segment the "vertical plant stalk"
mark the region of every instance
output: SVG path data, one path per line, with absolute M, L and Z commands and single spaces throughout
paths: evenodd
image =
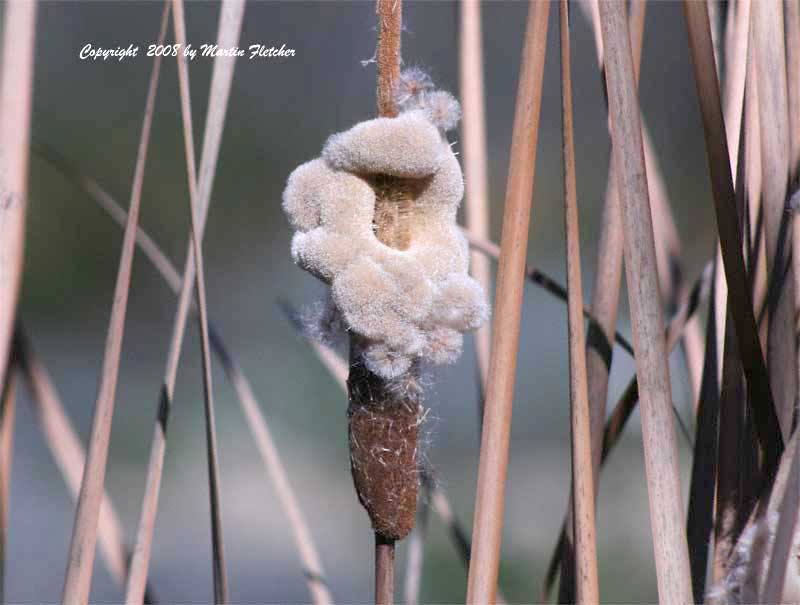
M 191 241 L 194 259 L 196 299 L 198 311 L 197 315 L 201 337 L 201 345 L 208 474 L 212 537 L 213 581 L 215 603 L 224 603 L 228 601 L 228 593 L 222 529 L 217 444 L 216 434 L 208 316 L 200 227 L 197 213 L 198 195 L 188 67 L 186 56 L 179 51 L 177 61 L 182 120 L 189 192 L 189 211 L 191 222 Z M 176 43 L 183 49 L 186 45 L 185 19 L 182 0 L 173 0 L 173 20 Z
M 4 7 L 2 53 L 0 60 L 0 388 L 5 385 L 6 365 L 9 357 L 24 260 L 24 238 L 27 197 L 30 125 L 32 100 L 36 4 L 35 0 L 8 0 Z
M 88 603 L 97 535 L 98 521 L 103 492 L 117 382 L 135 245 L 143 182 L 161 63 L 161 57 L 155 57 L 150 79 L 132 189 L 128 218 L 125 230 L 110 319 L 102 369 L 98 389 L 88 453 L 77 507 L 63 591 L 62 602 L 69 605 L 80 605 Z M 164 43 L 169 16 L 169 4 L 165 3 L 159 35 L 159 45 Z
M 784 464 L 790 464 L 790 468 L 780 507 L 780 515 L 775 534 L 775 542 L 773 546 L 762 598 L 763 603 L 778 603 L 785 602 L 783 591 L 785 580 L 787 573 L 796 573 L 798 553 L 792 552 L 798 521 L 798 510 L 800 510 L 800 449 L 796 445 L 791 453 L 787 448 Z M 787 570 L 788 565 L 792 565 L 791 571 Z
M 784 442 L 788 441 L 796 406 L 797 384 L 797 356 L 795 330 L 795 287 L 794 272 L 787 271 L 792 253 L 791 222 L 792 214 L 786 212 L 789 159 L 789 127 L 783 17 L 783 3 L 755 1 L 752 6 L 752 18 L 760 117 L 763 184 L 763 206 L 769 280 L 769 291 L 775 294 L 768 294 L 769 316 L 767 356 L 771 388 Z
M 210 344 L 233 387 L 264 464 L 282 507 L 287 515 L 296 545 L 305 568 L 304 574 L 315 605 L 328 605 L 332 602 L 318 554 L 307 523 L 301 511 L 263 413 L 250 383 L 233 353 L 226 345 L 219 331 L 209 322 Z M 34 152 L 40 154 L 64 176 L 82 188 L 119 226 L 124 227 L 128 214 L 96 181 L 79 173 L 65 160 L 50 150 L 34 145 Z M 154 240 L 140 227 L 137 233 L 137 245 L 175 295 L 181 294 L 182 276 Z M 314 342 L 324 363 L 331 363 L 339 373 L 342 388 L 346 390 L 347 367 L 345 362 L 332 351 L 319 343 Z M 100 536 L 101 548 L 103 541 L 103 512 L 101 508 Z M 82 463 L 77 473 L 76 494 L 82 471 Z M 120 583 L 124 585 L 126 577 L 120 576 Z M 48 442 L 51 449 L 58 445 Z M 58 430 L 54 434 L 65 432 Z
M 600 16 L 605 52 L 613 146 L 625 237 L 624 245 L 627 282 L 634 285 L 629 290 L 632 326 L 640 397 L 645 459 L 659 595 L 662 603 L 679 605 L 692 602 L 690 570 L 684 522 L 674 427 L 670 417 L 672 401 L 665 345 L 663 335 L 664 324 L 657 278 L 656 259 L 638 106 L 629 34 L 622 4 L 606 0 L 600 0 Z
M 506 195 L 492 334 L 492 344 L 482 434 L 467 596 L 467 603 L 495 603 L 499 565 L 514 386 L 525 275 L 525 265 L 534 180 L 544 63 L 550 3 L 530 1 L 516 103 Z
M 708 160 L 723 262 L 728 287 L 731 316 L 734 322 L 738 349 L 748 386 L 748 400 L 758 431 L 760 444 L 765 456 L 764 466 L 769 477 L 777 465 L 783 446 L 777 422 L 777 417 L 757 330 L 751 293 L 742 252 L 742 231 L 740 227 L 730 167 L 726 133 L 714 60 L 707 12 L 702 4 L 686 0 L 684 6 L 698 94 L 704 127 Z
M 131 605 L 142 604 L 146 584 L 166 446 L 166 432 L 188 314 L 190 309 L 195 279 L 194 249 L 191 241 L 188 246 L 177 310 L 174 322 L 157 415 L 154 427 L 144 495 L 126 594 L 126 604 Z M 196 239 L 201 243 L 209 206 L 236 59 L 232 57 L 217 56 L 214 62 L 200 165 L 197 197 L 198 229 Z M 221 7 L 217 38 L 219 48 L 230 48 L 238 44 L 245 5 L 243 0 L 225 0 Z
M 615 163 L 612 155 L 609 164 L 596 263 L 591 312 L 597 321 L 590 321 L 586 341 L 587 384 L 591 426 L 593 478 L 596 498 L 599 481 L 602 447 L 602 437 L 605 424 L 608 384 L 613 352 L 612 343 L 617 321 L 622 271 L 623 235 L 617 188 Z M 558 603 L 572 603 L 576 601 L 575 570 L 572 509 L 571 503 L 567 515 L 566 532 L 561 550 L 560 575 Z M 646 2 L 638 0 L 631 4 L 629 27 L 637 77 L 640 71 Z M 596 43 L 598 66 L 605 82 L 605 73 L 602 37 L 598 21 L 594 19 L 597 7 L 597 0 L 590 0 L 593 9 L 591 17 Z M 545 591 L 549 592 L 548 587 L 545 581 Z
M 16 409 L 17 363 L 12 354 L 7 365 L 6 381 L 0 393 L 0 603 L 5 602 L 5 578 L 7 555 L 7 543 L 11 476 L 15 417 Z
M 488 181 L 483 65 L 483 59 L 480 0 L 461 0 L 460 47 L 460 63 L 461 97 L 463 112 L 462 136 L 465 189 L 466 226 L 470 234 L 486 240 L 490 239 L 490 219 Z M 475 332 L 476 354 L 483 392 L 486 388 L 491 341 L 491 327 L 487 323 Z M 470 272 L 488 295 L 491 291 L 491 270 L 489 258 L 473 250 L 470 256 Z
M 784 11 L 786 35 L 786 47 L 789 131 L 790 141 L 790 149 L 789 170 L 791 183 L 795 188 L 800 187 L 800 4 L 792 0 L 787 0 L 784 4 Z M 795 242 L 798 237 L 797 222 L 795 222 Z M 796 275 L 796 284 L 800 282 Z M 796 259 L 795 267 L 799 266 Z
M 692 587 L 695 603 L 702 603 L 704 599 L 710 543 L 713 532 L 714 508 L 714 499 L 717 471 L 717 454 L 720 402 L 717 358 L 718 354 L 716 332 L 717 328 L 716 317 L 713 311 L 715 304 L 715 293 L 712 289 L 706 326 L 706 342 L 700 393 L 697 405 L 695 446 L 693 451 L 686 530 L 692 577 Z M 714 273 L 722 272 L 719 259 L 714 260 Z
M 424 551 L 428 533 L 428 522 L 430 507 L 424 499 L 419 508 L 417 523 L 414 530 L 409 538 L 407 550 L 408 550 L 404 589 L 405 605 L 418 605 L 419 601 L 424 562 Z M 425 498 L 430 498 L 430 491 L 426 489 Z
M 375 604 L 388 605 L 394 603 L 394 576 L 395 542 L 407 536 L 414 527 L 419 486 L 417 455 L 421 403 L 418 385 L 418 365 L 414 363 L 405 376 L 397 378 L 411 388 L 398 388 L 396 383 L 382 379 L 368 370 L 362 360 L 363 337 L 352 333 L 350 340 L 350 367 L 348 379 L 348 431 L 351 473 L 358 498 L 368 513 L 375 533 Z M 377 110 L 379 117 L 391 118 L 399 115 L 395 100 L 396 85 L 399 79 L 401 58 L 402 0 L 376 0 L 376 11 L 378 22 L 377 65 Z M 386 175 L 378 175 L 374 182 L 375 196 L 375 236 L 387 246 L 403 250 L 411 244 L 408 222 L 413 211 L 413 199 L 403 181 Z
M 375 536 L 375 601 L 376 605 L 384 605 L 394 603 L 395 540 L 385 537 L 376 531 Z
M 86 458 L 82 443 L 65 411 L 63 404 L 44 363 L 34 349 L 23 325 L 18 321 L 14 339 L 14 353 L 30 394 L 30 401 L 42 436 L 63 478 L 72 499 L 78 499 Z M 108 570 L 118 586 L 124 587 L 127 573 L 127 556 L 122 525 L 107 492 L 103 490 L 98 522 L 98 538 L 99 546 Z
M 595 516 L 595 491 L 593 473 L 589 407 L 587 385 L 582 291 L 574 139 L 570 59 L 569 14 L 567 0 L 559 2 L 560 29 L 562 108 L 566 257 L 568 300 L 568 332 L 569 348 L 573 515 L 573 530 L 575 549 L 575 572 L 577 588 L 577 604 L 599 603 Z

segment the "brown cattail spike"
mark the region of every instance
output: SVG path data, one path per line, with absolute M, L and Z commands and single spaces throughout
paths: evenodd
M 348 412 L 351 470 L 358 498 L 369 514 L 374 530 L 384 538 L 398 540 L 407 536 L 414 527 L 419 486 L 419 478 L 417 458 L 421 400 L 416 367 L 402 377 L 389 381 L 378 377 L 363 366 L 354 337 L 352 346 L 350 374 L 348 380 L 349 402 Z

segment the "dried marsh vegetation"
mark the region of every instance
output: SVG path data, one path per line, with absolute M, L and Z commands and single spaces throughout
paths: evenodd
M 649 536 L 659 603 L 798 603 L 800 599 L 800 451 L 797 434 L 800 243 L 800 6 L 795 0 L 683 1 L 681 19 L 702 129 L 707 193 L 691 203 L 713 209 L 715 228 L 707 233 L 702 270 L 692 275 L 674 171 L 645 120 L 638 84 L 648 75 L 647 28 L 655 26 L 647 0 L 529 0 L 518 66 L 514 104 L 504 195 L 490 190 L 493 90 L 489 91 L 483 34 L 489 12 L 478 0 L 458 1 L 458 43 L 446 47 L 458 65 L 460 99 L 436 86 L 428 71 L 404 61 L 413 46 L 403 0 L 376 0 L 377 51 L 358 77 L 374 80 L 377 117 L 367 111 L 356 124 L 340 123 L 303 153 L 312 159 L 281 175 L 282 205 L 293 239 L 282 255 L 316 278 L 324 300 L 303 310 L 302 301 L 282 302 L 284 326 L 322 363 L 297 370 L 302 382 L 326 371 L 337 385 L 339 444 L 347 442 L 353 497 L 366 511 L 359 522 L 374 533 L 374 552 L 342 535 L 333 509 L 314 515 L 328 495 L 319 475 L 292 476 L 284 424 L 270 426 L 283 387 L 247 377 L 261 361 L 238 354 L 213 303 L 219 273 L 209 270 L 204 240 L 216 178 L 228 150 L 222 144 L 240 62 L 223 54 L 209 61 L 210 81 L 198 158 L 188 56 L 151 58 L 127 209 L 67 151 L 57 151 L 36 129 L 34 76 L 37 2 L 8 0 L 4 5 L 0 87 L 0 575 L 1 601 L 13 550 L 8 548 L 15 494 L 11 477 L 19 441 L 17 401 L 30 399 L 35 423 L 75 505 L 61 602 L 88 604 L 92 590 L 96 550 L 125 603 L 158 602 L 160 574 L 153 574 L 162 483 L 167 477 L 167 437 L 190 315 L 197 323 L 207 519 L 209 602 L 226 603 L 240 599 L 226 508 L 240 505 L 223 453 L 237 440 L 217 425 L 230 386 L 265 472 L 248 479 L 267 484 L 281 512 L 264 506 L 263 516 L 285 521 L 307 601 L 322 605 L 339 602 L 339 556 L 369 568 L 375 604 L 393 604 L 401 570 L 404 602 L 424 603 L 442 560 L 431 545 L 439 522 L 463 573 L 457 590 L 468 603 L 547 602 L 597 603 L 615 591 L 609 579 L 626 567 L 611 551 L 598 504 L 603 502 L 604 468 L 611 454 L 642 457 L 642 499 L 624 505 L 649 510 Z M 29 157 L 34 156 L 119 225 L 122 236 L 91 425 L 85 445 L 60 391 L 21 311 L 26 231 Z M 520 354 L 529 339 L 523 312 L 527 285 L 545 290 L 563 307 L 564 390 L 570 467 L 558 486 L 530 484 L 563 500 L 547 529 L 548 566 L 524 571 L 540 580 L 541 591 L 508 590 L 503 540 L 530 536 L 507 520 L 507 494 L 519 494 L 519 476 L 510 475 L 512 410 L 522 397 Z M 148 462 L 135 502 L 135 524 L 107 478 L 133 270 L 139 251 L 176 297 L 162 377 L 150 399 Z M 176 96 L 186 250 L 182 273 L 141 223 L 159 90 Z M 467 489 L 448 483 L 447 468 L 433 465 L 428 421 L 440 393 L 437 382 L 455 375 L 429 369 L 457 363 L 468 366 L 480 438 Z M 611 152 L 603 191 L 585 193 L 577 93 L 588 68 L 595 75 Z M 541 224 L 564 235 L 564 283 L 529 261 L 529 242 Z M 192 5 L 167 0 L 152 30 L 159 43 L 187 44 Z M 244 0 L 220 1 L 215 41 L 221 49 L 247 44 Z M 562 170 L 558 221 L 542 212 L 536 160 L 554 157 Z M 549 146 L 542 114 L 549 93 L 560 100 L 560 147 Z M 588 249 L 580 228 L 593 202 L 599 222 Z M 558 57 L 560 87 L 547 90 L 547 53 Z M 636 368 L 618 394 L 613 375 L 626 357 Z M 594 54 L 576 42 L 579 21 L 593 36 Z M 310 431 L 295 440 L 310 452 L 320 432 Z M 492 210 L 503 220 L 499 244 L 492 241 Z M 623 267 L 630 313 L 629 339 L 623 311 Z M 273 300 L 285 301 L 282 283 L 270 283 Z M 548 49 L 548 28 L 557 26 L 559 44 Z M 681 474 L 680 447 L 690 459 L 691 472 Z M 677 349 L 684 364 L 677 372 L 668 360 Z M 264 580 L 262 600 L 277 597 Z M 161 80 L 174 73 L 178 85 L 167 88 Z M 316 405 L 310 392 L 295 407 Z M 595 282 L 585 301 L 585 275 Z M 624 435 L 640 447 L 619 447 Z M 685 391 L 692 405 L 675 404 Z M 216 381 L 217 365 L 229 384 Z

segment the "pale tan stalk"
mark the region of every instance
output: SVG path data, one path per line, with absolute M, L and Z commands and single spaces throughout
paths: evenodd
M 800 187 L 800 3 L 795 0 L 785 0 L 784 5 L 785 17 L 787 66 L 788 104 L 790 151 L 789 163 L 790 178 L 795 187 Z
M 172 402 L 177 371 L 195 279 L 194 249 L 190 241 L 187 253 L 178 305 L 176 312 L 157 417 L 154 426 L 146 483 L 133 558 L 126 593 L 126 604 L 131 605 L 142 604 L 146 585 L 166 444 L 166 426 Z M 197 242 L 201 243 L 206 221 L 224 123 L 236 58 L 220 56 L 214 59 L 214 64 L 199 172 L 197 201 L 198 225 Z M 244 12 L 244 0 L 225 0 L 221 6 L 217 42 L 221 49 L 237 46 Z
M 424 552 L 428 531 L 428 521 L 430 506 L 425 502 L 421 502 L 416 525 L 408 539 L 407 546 L 407 560 L 404 584 L 404 595 L 405 605 L 419 605 L 419 600 L 424 564 Z M 430 496 L 426 493 L 426 498 Z
M 463 111 L 463 150 L 462 154 L 465 182 L 466 227 L 472 235 L 485 239 L 490 238 L 490 223 L 484 93 L 480 0 L 462 0 L 461 7 L 460 67 L 461 89 L 461 100 Z M 475 332 L 476 354 L 484 393 L 486 388 L 491 340 L 491 326 L 487 323 Z M 490 262 L 486 257 L 473 251 L 470 257 L 470 273 L 480 283 L 488 296 L 492 290 Z
M 292 489 L 262 410 L 250 383 L 232 352 L 225 344 L 221 336 L 210 322 L 210 344 L 232 385 L 279 500 L 288 518 L 297 547 L 304 565 L 304 574 L 316 604 L 325 605 L 332 602 L 317 551 L 309 528 Z M 124 227 L 128 214 L 96 181 L 79 173 L 65 160 L 49 150 L 34 145 L 34 152 L 40 154 L 66 177 L 84 189 L 93 200 L 108 213 L 119 226 Z M 174 294 L 180 295 L 182 280 L 176 268 L 152 238 L 140 227 L 137 232 L 137 245 L 161 276 Z M 314 346 L 323 362 L 344 389 L 347 375 L 347 366 L 343 359 L 330 349 L 316 342 Z M 101 549 L 103 545 L 103 513 L 101 508 L 100 537 Z M 77 472 L 76 495 L 81 471 Z M 120 582 L 124 583 L 125 578 L 120 576 Z
M 216 603 L 228 602 L 227 578 L 222 530 L 218 461 L 209 331 L 203 257 L 199 221 L 197 213 L 197 180 L 188 68 L 186 55 L 177 52 L 178 75 L 189 193 L 188 201 L 191 227 L 191 241 L 194 260 L 197 314 L 201 339 L 201 349 L 208 473 L 210 515 L 211 519 L 213 588 Z M 175 39 L 180 48 L 186 48 L 186 37 L 183 0 L 173 0 L 173 18 Z
M 783 16 L 783 3 L 778 1 L 758 1 L 753 3 L 752 12 L 754 39 L 753 51 L 757 66 L 757 83 L 759 94 L 763 187 L 763 201 L 769 285 L 769 306 L 769 322 L 767 346 L 767 359 L 773 396 L 784 441 L 788 441 L 796 404 L 797 384 L 797 353 L 795 339 L 795 283 L 793 271 L 785 271 L 792 253 L 791 229 L 781 234 L 791 216 L 786 210 L 789 158 L 789 126 Z
M 773 426 L 776 420 L 769 380 L 759 342 L 750 289 L 742 251 L 742 235 L 731 174 L 720 94 L 714 61 L 707 12 L 701 4 L 686 0 L 684 5 L 695 76 L 706 140 L 706 147 L 719 236 L 727 284 L 731 292 L 729 309 L 736 326 L 735 333 L 749 392 L 748 400 L 751 406 L 761 445 L 767 456 L 767 466 L 776 465 L 782 446 L 774 441 Z
M 603 36 L 614 154 L 625 237 L 625 263 L 629 295 L 639 391 L 648 488 L 659 595 L 661 603 L 681 605 L 692 602 L 690 571 L 682 505 L 676 441 L 671 415 L 672 401 L 666 352 L 663 335 L 664 323 L 657 280 L 656 258 L 638 105 L 629 35 L 623 5 L 615 1 L 601 0 L 600 19 Z
M 582 281 L 581 271 L 573 119 L 568 6 L 566 0 L 561 0 L 559 7 L 561 63 L 562 113 L 566 254 L 566 266 L 568 290 L 568 324 L 572 461 L 573 527 L 575 550 L 576 602 L 581 605 L 599 603 L 595 516 L 595 491 L 593 473 L 589 405 L 587 388 L 585 339 L 584 335 Z
M 775 533 L 775 540 L 772 550 L 762 598 L 763 603 L 782 603 L 786 601 L 783 592 L 786 573 L 796 573 L 797 561 L 800 553 L 791 551 L 794 545 L 800 507 L 800 448 L 796 446 L 790 450 L 786 450 L 782 464 L 790 467 L 780 504 L 780 515 Z M 786 569 L 791 564 L 791 571 Z
M 0 391 L 0 603 L 4 602 L 5 590 L 5 579 L 9 512 L 10 490 L 12 463 L 15 418 L 16 414 L 17 361 L 12 358 L 8 361 L 5 383 Z
M 622 271 L 623 236 L 613 156 L 609 164 L 595 269 L 595 276 L 592 297 L 591 314 L 597 320 L 589 323 L 586 354 L 588 395 L 590 405 L 593 475 L 596 498 L 602 449 L 602 437 L 606 414 L 608 382 L 613 350 L 610 346 L 617 322 Z M 575 589 L 572 504 L 568 508 L 565 539 L 567 544 L 561 551 L 561 564 L 558 600 L 563 603 L 576 601 Z M 629 28 L 634 56 L 634 69 L 638 75 L 640 69 L 646 7 L 646 2 L 637 0 L 630 5 Z M 589 4 L 582 2 L 581 6 L 592 12 L 585 17 L 592 22 L 596 46 L 598 67 L 602 74 L 605 70 L 597 0 L 590 0 Z
M 102 369 L 95 408 L 87 459 L 79 497 L 69 554 L 63 593 L 62 602 L 69 605 L 82 605 L 88 602 L 97 535 L 97 529 L 104 484 L 124 328 L 141 198 L 141 194 L 161 63 L 161 57 L 156 57 L 153 62 L 132 189 L 128 220 L 125 230 L 110 319 Z M 169 16 L 169 4 L 165 2 L 158 42 L 163 44 Z
M 547 30 L 550 3 L 531 1 L 529 5 L 529 13 L 522 59 L 512 139 L 494 313 L 489 379 L 487 387 L 476 496 L 473 537 L 467 595 L 467 603 L 495 603 L 503 521 L 503 514 L 515 375 L 525 274 L 525 265 L 532 200 Z
M 5 384 L 6 366 L 10 350 L 24 259 L 25 218 L 27 205 L 29 145 L 33 80 L 35 26 L 37 3 L 33 0 L 7 0 L 4 8 L 2 53 L 0 62 L 0 389 Z
M 84 448 L 66 412 L 63 404 L 44 363 L 37 355 L 22 326 L 18 324 L 15 339 L 15 351 L 30 394 L 30 400 L 39 429 L 73 499 L 78 499 L 85 463 L 85 453 Z M 109 572 L 118 586 L 123 587 L 127 573 L 127 554 L 124 542 L 124 534 L 121 523 L 106 490 L 102 492 L 98 524 L 98 540 L 100 549 Z

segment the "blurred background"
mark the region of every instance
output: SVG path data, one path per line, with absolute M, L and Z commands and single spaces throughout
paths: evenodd
M 240 43 L 295 48 L 294 58 L 238 59 L 204 244 L 210 313 L 251 379 L 318 545 L 337 603 L 366 603 L 372 599 L 372 534 L 367 516 L 356 501 L 349 472 L 345 396 L 276 304 L 282 298 L 299 308 L 323 298 L 324 286 L 293 265 L 289 253 L 291 231 L 279 205 L 286 178 L 294 167 L 318 155 L 327 136 L 375 114 L 375 64 L 362 65 L 376 50 L 375 10 L 372 2 L 248 2 Z M 38 12 L 32 138 L 63 155 L 127 205 L 152 58 L 142 56 L 157 38 L 162 2 L 41 2 Z M 31 161 L 25 268 L 20 313 L 82 439 L 88 437 L 121 242 L 121 231 L 82 191 L 36 154 Z M 545 292 L 529 284 L 525 297 L 515 402 L 500 584 L 511 603 L 535 602 L 567 503 L 570 466 L 566 307 Z M 640 99 L 662 166 L 682 240 L 685 275 L 692 282 L 714 250 L 714 227 L 703 140 L 681 6 L 678 2 L 648 2 Z M 215 369 L 224 535 L 232 602 L 305 603 L 309 598 L 289 530 L 228 381 Z M 150 576 L 157 599 L 163 602 L 208 602 L 211 598 L 211 561 L 199 345 L 195 324 L 190 322 L 175 394 Z M 139 516 L 152 429 L 176 300 L 146 259 L 136 255 L 106 482 L 131 542 Z M 11 602 L 57 602 L 60 597 L 75 506 L 47 449 L 23 388 L 19 393 L 12 481 L 6 598 Z M 610 603 L 657 601 L 638 415 L 603 472 L 599 494 L 598 531 L 602 599 Z M 428 456 L 460 519 L 471 527 L 478 454 L 474 350 L 470 339 L 457 365 L 432 369 Z M 578 187 L 585 296 L 590 297 L 610 146 L 591 28 L 576 9 L 572 29 Z M 143 194 L 141 224 L 182 268 L 188 235 L 187 190 L 175 61 L 164 60 Z M 517 79 L 527 2 L 485 2 L 483 17 L 493 239 L 499 240 Z M 552 7 L 528 261 L 564 282 L 564 254 L 557 13 Z M 405 2 L 404 61 L 427 69 L 440 87 L 458 94 L 458 3 Z M 431 516 L 421 600 L 438 603 L 464 602 L 467 575 L 436 516 Z M 193 1 L 186 6 L 188 41 L 195 46 L 215 41 L 219 4 Z M 201 141 L 213 60 L 199 56 L 190 65 L 196 143 Z M 104 47 L 140 45 L 140 57 L 123 61 L 81 61 L 77 54 L 86 43 Z M 691 398 L 682 356 L 671 358 L 674 402 L 686 418 Z M 117 602 L 122 596 L 97 553 L 92 600 Z M 633 373 L 632 360 L 616 348 L 609 397 L 614 402 Z M 687 443 L 680 435 L 684 492 L 688 485 Z M 627 294 L 622 295 L 619 329 L 628 335 Z M 399 545 L 398 586 L 402 578 L 407 547 Z

